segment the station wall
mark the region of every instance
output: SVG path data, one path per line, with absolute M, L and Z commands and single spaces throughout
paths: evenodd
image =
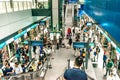
M 120 0 L 85 0 L 84 8 L 85 12 L 101 25 L 104 30 L 106 30 L 106 32 L 107 32 L 119 43 L 120 43 L 120 39 L 119 39 L 120 37 L 120 33 L 119 35 L 120 29 L 120 19 L 119 21 L 120 17 L 120 5 L 119 7 L 120 3 Z

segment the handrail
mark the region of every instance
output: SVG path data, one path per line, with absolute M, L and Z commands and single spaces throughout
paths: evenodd
M 31 64 L 35 59 L 32 59 L 29 63 L 26 68 L 27 70 L 29 68 Z

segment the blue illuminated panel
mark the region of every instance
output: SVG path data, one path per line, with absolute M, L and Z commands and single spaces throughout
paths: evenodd
M 120 0 L 85 0 L 85 3 L 84 8 L 85 12 L 101 25 L 103 29 L 107 31 L 120 45 L 120 19 L 119 21 L 120 17 L 120 5 L 119 7 L 120 3 Z M 109 38 L 108 40 L 110 40 Z

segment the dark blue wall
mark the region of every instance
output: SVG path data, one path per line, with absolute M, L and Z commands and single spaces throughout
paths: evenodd
M 120 0 L 85 0 L 85 4 L 84 9 L 86 13 L 90 16 L 96 20 L 94 21 L 96 21 L 101 25 L 103 29 L 107 31 L 119 44 L 120 42 Z

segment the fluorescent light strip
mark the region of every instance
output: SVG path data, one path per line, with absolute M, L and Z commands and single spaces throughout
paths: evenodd
M 9 44 L 13 41 L 14 41 L 14 38 L 12 38 L 6 41 L 7 46 Z
M 31 30 L 31 28 L 29 28 L 28 27 L 27 32 Z
M 6 44 L 6 42 L 4 42 L 0 44 L 0 49 L 2 49 Z
M 120 48 L 116 47 L 116 50 L 119 54 L 120 52 Z
M 112 41 L 111 40 L 111 44 L 116 48 L 117 47 L 115 43 Z

